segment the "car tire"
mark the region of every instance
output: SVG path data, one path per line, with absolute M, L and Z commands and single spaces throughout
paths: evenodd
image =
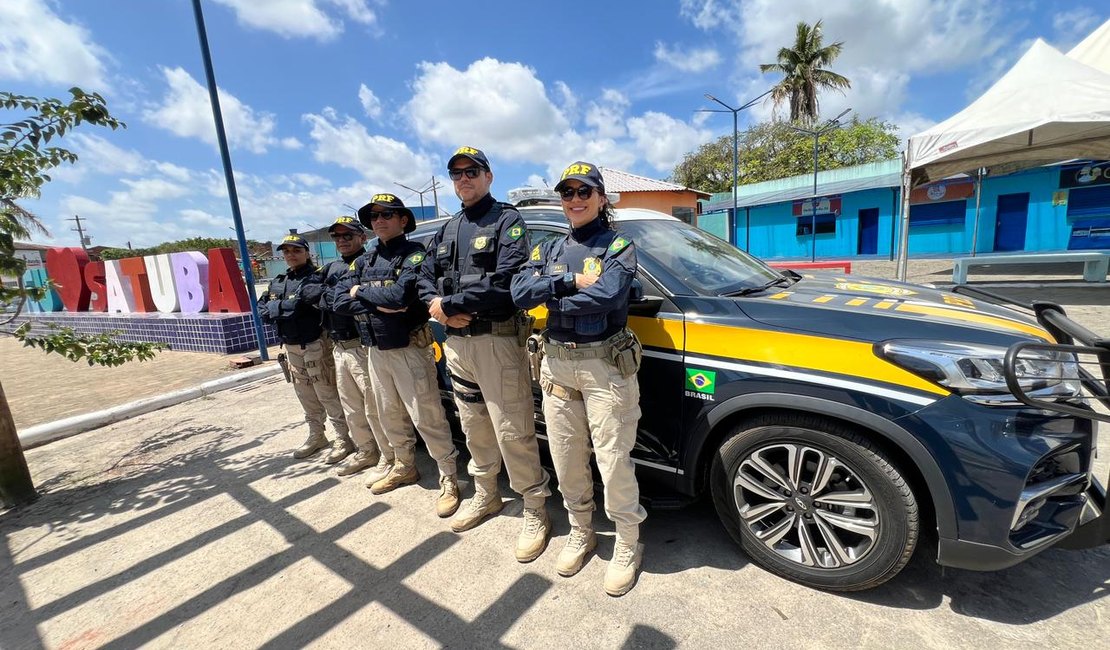
M 910 559 L 919 536 L 919 512 L 914 493 L 895 464 L 871 442 L 847 426 L 816 416 L 796 414 L 763 415 L 740 423 L 726 436 L 714 457 L 710 476 L 713 501 L 725 528 L 755 563 L 771 572 L 809 587 L 833 591 L 853 591 L 873 588 L 894 577 Z

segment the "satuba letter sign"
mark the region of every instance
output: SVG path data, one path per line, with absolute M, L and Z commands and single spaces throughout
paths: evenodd
M 233 251 L 228 248 L 209 249 L 207 257 L 199 252 L 181 252 L 92 263 L 82 248 L 48 248 L 45 269 L 30 269 L 24 275 L 25 285 L 38 287 L 45 286 L 47 278 L 53 280 L 56 289 L 32 307 L 33 311 L 51 311 L 128 313 L 147 312 L 180 313 L 219 312 L 249 312 L 249 303 L 244 282 L 238 270 Z

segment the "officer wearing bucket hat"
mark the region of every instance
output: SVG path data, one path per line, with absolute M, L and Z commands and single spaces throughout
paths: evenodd
M 350 309 L 365 329 L 369 339 L 368 362 L 380 424 L 394 454 L 394 465 L 386 476 L 367 484 L 374 494 L 382 494 L 418 481 L 420 477 L 415 464 L 415 436 L 410 425 L 410 419 L 438 465 L 440 490 L 435 509 L 441 518 L 455 514 L 459 503 L 456 466 L 457 452 L 439 395 L 428 308 L 417 296 L 417 278 L 426 251 L 422 244 L 406 239 L 416 226 L 413 213 L 394 194 L 382 193 L 373 196 L 370 202 L 358 210 L 359 221 L 372 229 L 378 240 L 367 253 L 355 261 L 354 268 L 340 286 L 349 287 Z
M 277 247 L 288 265 L 287 271 L 276 276 L 260 299 L 259 304 L 262 319 L 275 327 L 285 351 L 289 377 L 304 412 L 309 434 L 304 444 L 292 453 L 295 458 L 306 458 L 329 446 L 325 433 L 325 417 L 329 418 L 338 437 L 346 437 L 349 431 L 336 387 L 336 376 L 330 341 L 322 336 L 321 315 L 315 304 L 323 287 L 310 259 L 308 242 L 292 229 Z
M 420 298 L 428 304 L 431 316 L 446 326 L 447 336 L 444 349 L 456 403 L 471 456 L 469 470 L 475 481 L 475 494 L 458 512 L 450 525 L 457 533 L 474 527 L 503 508 L 496 480 L 503 460 L 508 471 L 510 486 L 524 498 L 524 524 L 514 552 L 519 562 L 535 560 L 546 547 L 550 528 L 544 505 L 549 492 L 547 473 L 541 468 L 535 431 L 532 395 L 524 345 L 531 332 L 531 320 L 514 305 L 508 288 L 512 278 L 528 258 L 528 234 L 522 218 L 512 206 L 495 201 L 489 192 L 493 176 L 487 156 L 475 147 L 461 147 L 449 158 L 448 171 L 463 207 L 433 236 L 421 269 Z
M 377 478 L 385 475 L 392 464 L 392 453 L 379 424 L 368 371 L 366 346 L 370 342 L 360 332 L 354 317 L 343 309 L 342 302 L 348 296 L 339 284 L 354 266 L 354 262 L 364 253 L 363 246 L 367 238 L 366 230 L 355 217 L 341 216 L 327 229 L 341 257 L 322 268 L 324 288 L 320 302 L 324 325 L 333 341 L 338 390 L 352 436 L 336 440 L 327 459 L 327 463 L 336 463 L 350 457 L 339 469 L 339 475 L 354 474 L 372 467 Z
M 637 266 L 633 241 L 612 228 L 613 211 L 605 195 L 603 176 L 595 164 L 579 161 L 567 167 L 555 188 L 572 231 L 564 238 L 546 241 L 532 249 L 529 261 L 510 285 L 515 303 L 526 309 L 545 304 L 549 312 L 540 345 L 528 347 L 533 355 L 541 355 L 539 379 L 543 394 L 543 410 L 551 454 L 572 529 L 556 562 L 556 571 L 566 577 L 578 573 L 597 543 L 591 519 L 594 506 L 590 455 L 592 447 L 603 483 L 605 512 L 616 525 L 617 541 L 603 582 L 607 594 L 621 596 L 633 587 L 642 554 L 638 528 L 647 514 L 639 502 L 639 489 L 630 455 L 640 414 L 637 376 L 642 348 L 633 333 L 626 327 L 631 283 Z

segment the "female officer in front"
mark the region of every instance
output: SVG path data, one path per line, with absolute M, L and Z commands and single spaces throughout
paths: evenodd
M 349 430 L 336 387 L 336 376 L 330 341 L 322 337 L 321 314 L 314 305 L 323 287 L 310 258 L 307 241 L 292 230 L 278 247 L 289 269 L 274 278 L 258 302 L 262 320 L 274 325 L 285 349 L 295 393 L 304 411 L 310 434 L 304 444 L 293 453 L 295 458 L 306 458 L 329 446 L 324 427 L 325 415 L 329 418 L 338 436 L 347 437 Z
M 637 266 L 633 242 L 612 229 L 613 211 L 605 195 L 603 178 L 595 164 L 577 161 L 566 169 L 555 189 L 561 196 L 563 209 L 572 229 L 565 238 L 546 241 L 533 249 L 530 260 L 512 280 L 511 291 L 516 305 L 528 309 L 544 304 L 549 311 L 543 336 L 540 381 L 543 392 L 543 409 L 551 453 L 572 528 L 555 567 L 560 575 L 571 576 L 578 572 L 597 543 L 592 524 L 593 482 L 590 467 L 591 442 L 603 482 L 605 513 L 616 525 L 617 542 L 605 576 L 605 591 L 614 597 L 625 594 L 634 586 L 642 554 L 638 528 L 647 515 L 639 500 L 639 490 L 630 456 L 640 413 L 637 376 L 640 356 L 639 342 L 626 326 L 630 286 Z

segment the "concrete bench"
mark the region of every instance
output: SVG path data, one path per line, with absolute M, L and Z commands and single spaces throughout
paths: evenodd
M 1108 270 L 1110 266 L 1110 253 L 1095 251 L 1075 251 L 1073 252 L 985 255 L 958 258 L 954 259 L 953 282 L 957 284 L 966 284 L 968 272 L 971 266 L 989 266 L 1023 264 L 1084 262 L 1084 280 L 1088 282 L 1106 282 Z

